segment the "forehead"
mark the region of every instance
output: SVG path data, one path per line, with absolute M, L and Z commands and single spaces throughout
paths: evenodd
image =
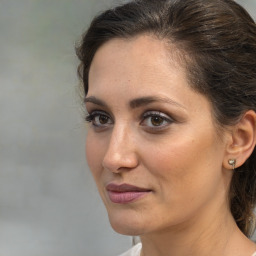
M 101 56 L 104 51 L 104 56 L 109 58 L 114 57 L 113 52 L 116 56 L 117 54 L 121 57 L 126 57 L 128 52 L 130 57 L 137 57 L 144 60 L 151 57 L 152 55 L 156 55 L 160 57 L 159 60 L 163 57 L 167 57 L 168 53 L 167 52 L 167 45 L 166 40 L 158 40 L 155 36 L 147 34 L 144 34 L 129 38 L 116 38 L 112 39 L 105 43 L 97 50 L 93 60 L 93 63 L 97 59 L 99 55 Z
M 130 85 L 138 83 L 141 85 L 144 83 L 148 83 L 148 87 L 161 77 L 162 78 L 169 76 L 170 82 L 179 76 L 179 80 L 187 83 L 186 72 L 181 63 L 180 53 L 176 47 L 171 45 L 167 45 L 166 40 L 160 40 L 155 37 L 148 35 L 141 35 L 128 39 L 112 39 L 99 48 L 94 57 L 89 72 L 89 90 L 96 84 L 103 84 L 116 83 L 119 79 L 119 85 L 124 85 L 124 83 L 129 83 Z

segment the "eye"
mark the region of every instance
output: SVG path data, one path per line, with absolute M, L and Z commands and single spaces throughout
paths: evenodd
M 113 124 L 113 122 L 111 118 L 108 114 L 103 111 L 94 111 L 91 113 L 89 113 L 85 119 L 87 122 L 91 122 L 93 126 L 97 127 L 101 127 L 103 128 L 108 126 L 109 125 Z
M 172 118 L 165 114 L 161 112 L 157 111 L 150 111 L 143 114 L 143 119 L 141 123 L 142 126 L 146 126 L 150 128 L 154 128 L 159 129 L 163 128 L 167 126 L 174 121 Z
M 163 120 L 165 119 L 159 116 L 152 116 L 151 118 L 150 116 L 150 121 L 153 126 L 159 126 L 163 124 L 165 120 Z

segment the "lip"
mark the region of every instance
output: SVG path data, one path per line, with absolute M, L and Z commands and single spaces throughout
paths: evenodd
M 152 190 L 135 186 L 133 185 L 123 183 L 125 184 L 121 184 L 119 185 L 117 184 L 111 183 L 106 186 L 106 189 L 108 193 L 109 198 L 113 203 L 120 204 L 125 204 L 130 203 L 136 201 L 141 198 L 149 194 Z

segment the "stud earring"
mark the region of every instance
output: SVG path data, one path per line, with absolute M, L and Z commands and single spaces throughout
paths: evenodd
M 231 165 L 233 170 L 235 169 L 236 161 L 236 159 L 229 159 L 228 162 L 229 165 Z

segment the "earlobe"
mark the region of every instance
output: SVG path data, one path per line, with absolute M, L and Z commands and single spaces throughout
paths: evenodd
M 236 167 L 236 159 L 229 159 L 228 162 L 229 165 L 233 167 L 232 168 L 234 171 Z
M 247 159 L 249 158 L 253 151 L 256 143 L 256 113 L 252 110 L 245 113 L 242 117 L 238 123 L 233 126 L 230 141 L 227 145 L 227 153 L 224 159 L 223 166 L 227 169 L 233 169 L 242 166 Z M 231 164 L 235 161 L 235 167 Z

